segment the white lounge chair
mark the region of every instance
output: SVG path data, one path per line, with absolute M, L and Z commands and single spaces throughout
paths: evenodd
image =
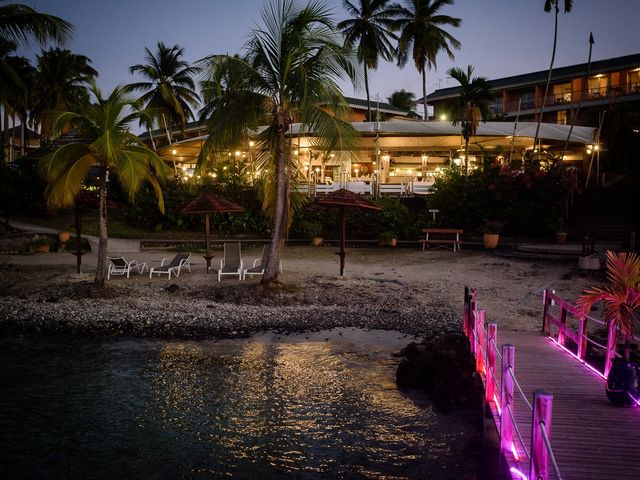
M 134 260 L 128 262 L 124 257 L 107 257 L 111 262 L 108 268 L 108 279 L 114 275 L 126 275 L 128 279 L 132 270 L 137 270 L 139 274 L 143 274 L 146 267 L 146 263 L 140 263 Z
M 167 274 L 169 279 L 171 278 L 172 272 L 176 277 L 179 276 L 182 268 L 186 268 L 191 271 L 189 259 L 190 259 L 191 253 L 178 253 L 171 259 L 167 258 L 163 258 L 160 266 L 151 268 L 149 277 L 151 278 L 154 273 L 159 276 L 162 274 Z
M 268 253 L 269 248 L 269 244 L 263 246 L 262 255 L 260 259 L 255 259 L 252 266 L 244 269 L 243 272 L 243 279 L 246 279 L 246 275 L 253 276 L 257 275 L 259 276 L 264 275 Z M 280 261 L 279 266 L 279 270 L 282 274 L 282 264 Z
M 221 281 L 222 275 L 237 275 L 239 280 L 243 280 L 243 260 L 241 256 L 241 246 L 239 242 L 224 242 L 224 256 L 221 260 L 220 267 L 218 270 L 218 281 Z

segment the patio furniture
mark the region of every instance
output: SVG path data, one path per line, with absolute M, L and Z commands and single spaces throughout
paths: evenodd
M 425 239 L 418 241 L 422 243 L 423 249 L 429 248 L 429 244 L 440 244 L 446 249 L 448 244 L 451 244 L 453 252 L 460 251 L 460 242 L 459 236 L 464 233 L 462 229 L 451 229 L 431 228 L 427 228 L 422 230 L 426 235 Z
M 240 242 L 224 242 L 224 256 L 221 260 L 220 267 L 218 271 L 218 281 L 221 281 L 222 275 L 237 275 L 239 280 L 243 280 L 243 260 L 241 256 L 241 246 Z
M 107 257 L 111 262 L 108 268 L 108 279 L 114 275 L 126 275 L 128 279 L 131 271 L 135 269 L 137 270 L 139 274 L 143 274 L 146 267 L 146 263 L 140 263 L 135 260 L 128 261 L 123 257 Z
M 269 248 L 269 244 L 263 246 L 262 255 L 260 259 L 255 259 L 252 266 L 248 267 L 243 270 L 243 280 L 246 279 L 247 274 L 251 276 L 258 275 L 264 275 L 268 253 Z M 282 273 L 282 264 L 280 261 L 279 266 L 279 272 Z
M 158 275 L 167 274 L 170 280 L 172 273 L 177 277 L 179 276 L 182 268 L 186 268 L 191 271 L 189 259 L 190 259 L 191 255 L 190 253 L 178 253 L 171 259 L 167 258 L 163 258 L 160 266 L 151 268 L 150 271 L 150 279 L 154 273 Z

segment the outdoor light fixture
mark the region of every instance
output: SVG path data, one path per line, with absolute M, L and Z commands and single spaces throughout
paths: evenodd
M 320 172 L 320 168 L 318 167 L 316 167 L 315 170 L 316 173 L 319 173 Z
M 185 166 L 183 166 L 182 169 L 182 171 L 186 172 L 187 171 L 187 167 Z
M 447 120 L 447 116 L 445 114 L 441 114 L 443 115 L 440 115 L 440 119 L 441 121 L 445 121 Z
M 227 168 L 229 167 L 225 166 L 224 165 L 223 170 L 227 170 Z
M 172 155 L 176 155 L 177 153 L 176 149 L 172 149 L 171 151 Z
M 253 141 L 249 141 L 249 147 L 253 147 L 255 144 L 255 142 Z
M 241 153 L 240 151 L 235 151 L 235 156 L 238 157 L 242 154 Z
M 588 155 L 592 154 L 593 145 L 587 145 L 586 151 Z

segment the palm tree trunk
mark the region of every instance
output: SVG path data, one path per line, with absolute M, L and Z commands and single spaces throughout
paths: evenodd
M 425 66 L 423 66 L 421 74 L 422 74 L 423 86 L 422 84 L 423 90 L 423 96 L 424 118 L 424 122 L 428 121 L 427 99 L 426 89 L 427 81 L 426 74 L 426 70 Z
M 155 152 L 157 151 L 155 142 L 151 128 L 147 125 L 147 130 L 149 134 L 153 150 Z M 174 161 L 174 165 L 175 167 L 175 163 Z
M 468 153 L 468 146 L 470 137 L 466 136 L 465 137 L 465 178 L 467 177 L 469 172 L 468 171 L 469 156 Z
M 535 152 L 544 110 L 545 104 L 549 90 L 553 67 L 555 59 L 557 43 L 558 24 L 559 8 L 559 0 L 555 0 L 555 15 L 554 38 L 553 42 L 552 55 L 543 97 L 535 133 L 532 154 L 532 162 L 535 157 Z
M 364 76 L 365 88 L 367 103 L 367 116 L 366 121 L 369 122 L 372 120 L 371 114 L 370 95 L 369 89 L 368 72 L 366 61 L 364 63 L 363 61 L 364 69 Z
M 267 263 L 262 281 L 262 285 L 268 285 L 277 279 L 279 271 L 280 255 L 280 250 L 283 240 L 285 232 L 287 210 L 286 205 L 286 167 L 290 153 L 286 148 L 286 133 L 290 127 L 291 121 L 289 113 L 280 109 L 276 113 L 274 121 L 277 133 L 277 138 L 275 147 L 276 167 L 276 203 L 273 224 L 273 228 Z
M 99 237 L 98 256 L 95 282 L 98 287 L 103 287 L 106 279 L 107 261 L 107 204 L 106 200 L 107 192 L 107 181 L 108 169 L 103 166 L 100 173 L 99 194 Z
M 169 145 L 173 144 L 172 143 L 172 140 L 168 124 L 167 123 L 165 116 L 163 112 L 162 117 L 163 121 L 167 138 L 168 140 Z

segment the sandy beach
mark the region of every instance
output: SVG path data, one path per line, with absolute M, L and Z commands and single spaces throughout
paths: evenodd
M 128 279 L 122 276 L 110 279 L 105 293 L 98 298 L 88 285 L 94 278 L 96 255 L 88 254 L 83 257 L 83 274 L 75 274 L 75 257 L 67 253 L 0 256 L 0 329 L 15 331 L 51 331 L 124 335 L 195 338 L 231 338 L 271 330 L 287 333 L 324 330 L 339 327 L 390 330 L 416 336 L 459 328 L 464 285 L 478 288 L 480 307 L 486 310 L 489 321 L 498 323 L 500 329 L 535 331 L 540 328 L 542 291 L 546 288 L 553 289 L 564 298 L 572 300 L 585 288 L 599 282 L 593 275 L 579 272 L 574 263 L 512 259 L 477 250 L 463 250 L 458 253 L 442 250 L 359 248 L 348 249 L 345 277 L 338 277 L 338 260 L 335 247 L 294 246 L 283 249 L 281 280 L 286 288 L 263 297 L 256 294 L 257 278 L 241 282 L 231 276 L 218 283 L 216 275 L 207 275 L 203 258 L 194 253 L 192 271 L 184 271 L 179 278 L 155 277 L 135 273 Z M 174 256 L 170 252 L 145 251 L 124 256 L 151 265 L 159 265 L 162 258 Z M 242 249 L 245 263 L 251 263 L 260 253 L 260 247 Z M 214 266 L 222 253 L 215 251 Z

